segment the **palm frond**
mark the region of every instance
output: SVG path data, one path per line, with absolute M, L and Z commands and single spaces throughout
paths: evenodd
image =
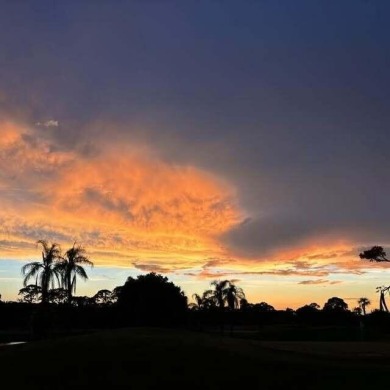
M 46 254 L 49 252 L 49 245 L 47 241 L 42 239 L 37 241 L 37 245 L 41 245 L 43 249 L 43 253 Z
M 84 256 L 79 256 L 77 257 L 75 262 L 78 263 L 84 264 L 88 265 L 92 267 L 94 266 L 94 263 L 91 261 L 90 261 L 88 257 Z
M 22 273 L 25 277 L 23 283 L 23 284 L 26 288 L 27 285 L 29 280 L 35 277 L 38 277 L 39 273 L 42 269 L 42 264 L 38 262 L 34 262 L 26 264 L 22 268 Z
M 41 263 L 37 262 L 30 262 L 32 263 L 28 263 L 22 266 L 21 271 L 24 276 L 29 272 L 31 268 L 40 267 L 42 266 Z
M 88 278 L 88 276 L 85 270 L 82 266 L 76 266 L 75 269 L 75 273 L 83 279 L 83 280 L 87 280 Z

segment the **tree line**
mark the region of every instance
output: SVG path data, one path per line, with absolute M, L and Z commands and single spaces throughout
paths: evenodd
M 100 290 L 91 297 L 75 295 L 78 279 L 88 280 L 86 267 L 92 267 L 93 263 L 82 245 L 76 243 L 63 253 L 58 244 L 39 239 L 38 244 L 42 250 L 42 260 L 30 262 L 22 267 L 23 287 L 19 292 L 19 303 L 26 306 L 16 307 L 17 303 L 8 302 L 0 304 L 0 328 L 2 322 L 13 323 L 21 323 L 11 319 L 13 315 L 27 322 L 28 314 L 39 318 L 44 313 L 56 313 L 54 317 L 63 318 L 59 323 L 73 320 L 76 327 L 78 321 L 86 326 L 99 327 L 99 321 L 107 326 L 146 325 L 182 324 L 188 321 L 202 321 L 210 323 L 219 323 L 228 319 L 240 322 L 257 321 L 264 316 L 268 318 L 276 318 L 277 313 L 285 313 L 281 316 L 289 320 L 296 319 L 317 319 L 322 321 L 330 316 L 337 316 L 341 318 L 361 318 L 368 315 L 367 308 L 372 304 L 367 297 L 360 297 L 350 311 L 347 303 L 340 297 L 332 297 L 321 307 L 314 301 L 295 310 L 288 308 L 283 311 L 277 310 L 267 302 L 249 303 L 243 290 L 232 280 L 212 281 L 209 289 L 202 293 L 192 295 L 193 301 L 188 304 L 188 299 L 181 289 L 162 275 L 151 273 L 134 277 L 128 277 L 124 284 L 116 287 L 111 291 L 107 289 Z M 361 259 L 380 262 L 389 261 L 382 247 L 376 246 L 359 254 Z M 379 311 L 384 312 L 388 311 L 384 295 L 389 294 L 390 286 L 382 286 L 377 288 L 380 295 L 380 304 Z M 1 314 L 7 304 L 10 310 L 6 321 Z
M 22 267 L 23 281 L 23 287 L 19 292 L 19 301 L 29 303 L 53 303 L 58 304 L 65 303 L 77 305 L 95 304 L 100 305 L 109 305 L 117 303 L 124 286 L 118 286 L 112 291 L 106 289 L 100 290 L 92 297 L 76 297 L 72 295 L 76 292 L 77 278 L 87 281 L 88 277 L 85 266 L 93 267 L 93 263 L 86 254 L 86 250 L 82 245 L 74 243 L 72 247 L 63 253 L 58 243 L 50 243 L 46 240 L 40 240 L 36 242 L 42 249 L 42 261 L 30 262 Z M 252 304 L 247 301 L 243 289 L 235 285 L 231 280 L 211 281 L 211 288 L 200 294 L 193 294 L 193 302 L 188 305 L 189 310 L 203 310 L 224 309 L 235 310 L 240 308 L 244 310 L 274 311 L 273 306 L 265 302 Z M 374 246 L 358 254 L 360 258 L 372 262 L 390 262 L 382 246 Z M 348 305 L 338 297 L 334 297 L 324 304 L 324 310 L 331 308 L 338 310 L 348 310 Z M 379 305 L 379 310 L 388 312 L 385 296 L 390 292 L 390 286 L 380 286 L 375 290 L 380 294 Z M 357 302 L 358 306 L 353 308 L 354 313 L 366 315 L 366 308 L 372 304 L 368 298 L 362 297 Z M 312 310 L 320 308 L 316 302 L 298 309 Z M 36 282 L 32 284 L 27 283 L 32 280 Z M 130 282 L 133 278 L 129 278 L 126 283 Z

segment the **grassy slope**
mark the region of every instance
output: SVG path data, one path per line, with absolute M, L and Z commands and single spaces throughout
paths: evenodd
M 271 389 L 326 389 L 365 388 L 387 382 L 390 359 L 390 346 L 380 346 L 382 351 L 388 351 L 379 356 L 361 355 L 357 352 L 375 349 L 375 345 L 336 343 L 263 343 L 255 341 L 225 338 L 181 331 L 153 329 L 127 329 L 14 346 L 0 348 L 0 365 L 2 384 L 11 385 L 15 388 L 42 389 L 70 389 L 82 387 L 152 389 L 158 387 L 224 389 L 233 387 Z M 352 353 L 349 357 L 345 352 L 350 344 Z M 323 353 L 311 354 L 318 346 Z

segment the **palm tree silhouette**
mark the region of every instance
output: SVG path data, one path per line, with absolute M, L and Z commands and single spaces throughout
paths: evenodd
M 380 286 L 376 288 L 376 291 L 380 293 L 380 311 L 384 311 L 389 312 L 385 299 L 385 293 L 388 292 L 389 292 L 390 286 Z
M 203 295 L 203 299 L 211 301 L 219 308 L 222 310 L 225 306 L 225 302 L 230 309 L 236 309 L 239 305 L 239 300 L 245 298 L 245 294 L 241 288 L 236 286 L 229 280 L 225 280 L 223 281 L 214 281 L 210 284 L 214 287 L 214 289 L 205 291 Z
M 54 288 L 55 280 L 59 281 L 59 271 L 56 266 L 56 262 L 59 260 L 61 252 L 59 245 L 55 243 L 50 244 L 45 240 L 38 240 L 37 244 L 42 246 L 42 262 L 32 262 L 27 264 L 22 267 L 22 273 L 24 277 L 23 285 L 26 287 L 29 280 L 35 278 L 35 284 L 41 287 L 41 301 L 43 305 L 48 302 L 48 293 L 49 287 Z
M 362 310 L 364 316 L 365 314 L 366 316 L 366 306 L 369 306 L 371 303 L 369 299 L 365 297 L 363 297 L 358 300 L 358 303 Z
M 224 308 L 226 299 L 226 291 L 230 284 L 231 283 L 227 280 L 223 280 L 225 281 L 214 281 L 210 284 L 215 288 L 213 290 L 209 290 L 205 291 L 204 296 L 207 299 L 211 299 L 216 304 L 218 308 L 222 310 Z
M 226 300 L 229 308 L 232 310 L 239 307 L 239 302 L 240 300 L 245 298 L 245 295 L 242 289 L 242 288 L 235 286 L 233 283 L 229 282 L 229 285 L 226 290 Z
M 192 295 L 192 296 L 195 301 L 195 303 L 191 303 L 190 306 L 192 308 L 196 310 L 201 310 L 203 307 L 204 299 L 198 294 L 196 293 Z
M 86 265 L 93 266 L 93 262 L 90 261 L 86 255 L 86 251 L 81 245 L 77 245 L 74 243 L 73 247 L 67 250 L 65 254 L 61 259 L 61 260 L 56 266 L 56 270 L 61 274 L 62 280 L 62 284 L 63 288 L 67 290 L 67 299 L 68 303 L 71 303 L 72 297 L 72 293 L 76 292 L 76 284 L 77 276 L 81 277 L 84 281 L 88 279 L 87 273 L 81 264 Z

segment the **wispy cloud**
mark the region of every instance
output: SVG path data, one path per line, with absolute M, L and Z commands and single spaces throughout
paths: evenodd
M 332 281 L 325 279 L 315 279 L 313 280 L 306 280 L 298 282 L 298 284 L 303 285 L 313 285 L 326 284 L 330 284 L 330 285 L 342 283 L 342 281 Z
M 44 127 L 48 128 L 53 127 L 58 127 L 59 125 L 59 121 L 51 119 L 43 122 L 36 122 L 35 125 L 39 127 Z

